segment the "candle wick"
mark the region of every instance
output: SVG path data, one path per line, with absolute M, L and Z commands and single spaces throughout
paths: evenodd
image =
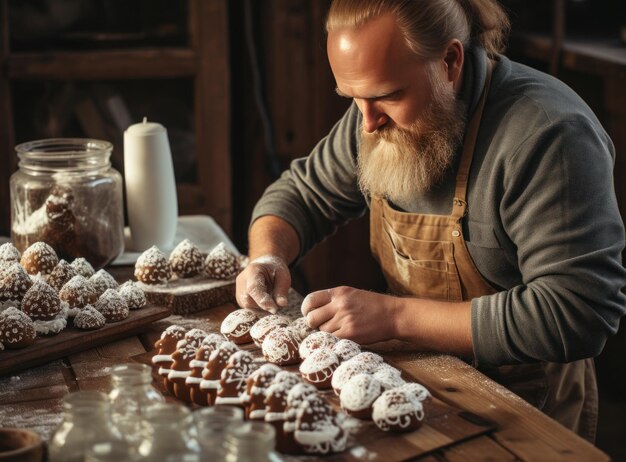
M 145 117 L 144 116 L 143 121 L 144 124 L 147 123 L 147 117 Z

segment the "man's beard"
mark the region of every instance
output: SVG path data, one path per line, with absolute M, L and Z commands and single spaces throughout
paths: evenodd
M 435 73 L 431 70 L 430 75 L 433 92 L 432 102 L 423 115 L 406 129 L 395 126 L 383 127 L 371 133 L 362 132 L 359 153 L 357 161 L 359 187 L 364 194 L 381 196 L 396 204 L 409 204 L 441 181 L 454 158 L 454 153 L 462 140 L 465 126 L 464 116 L 466 107 L 463 102 L 456 99 L 454 89 L 446 86 L 435 77 Z

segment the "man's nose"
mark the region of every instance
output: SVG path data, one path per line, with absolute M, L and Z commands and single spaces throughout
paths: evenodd
M 371 133 L 383 126 L 387 123 L 389 119 L 387 115 L 377 107 L 375 103 L 367 101 L 364 101 L 362 106 L 363 124 L 363 130 L 368 133 Z

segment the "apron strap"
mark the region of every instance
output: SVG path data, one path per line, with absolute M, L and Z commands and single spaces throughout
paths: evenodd
M 467 204 L 466 200 L 468 179 L 476 142 L 484 109 L 485 104 L 490 87 L 493 65 L 493 61 L 489 60 L 487 68 L 485 84 L 476 109 L 468 125 L 466 136 L 456 178 L 455 194 L 453 199 L 452 216 L 458 219 L 462 218 L 467 212 Z

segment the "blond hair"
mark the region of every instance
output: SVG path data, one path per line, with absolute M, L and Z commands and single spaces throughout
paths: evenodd
M 457 39 L 467 46 L 472 40 L 480 43 L 491 57 L 504 51 L 510 24 L 506 14 L 496 0 L 334 0 L 329 11 L 325 27 L 328 32 L 345 27 L 357 28 L 371 19 L 387 13 L 395 14 L 399 26 L 411 50 L 419 56 L 426 59 L 433 59 L 442 52 L 452 39 Z

